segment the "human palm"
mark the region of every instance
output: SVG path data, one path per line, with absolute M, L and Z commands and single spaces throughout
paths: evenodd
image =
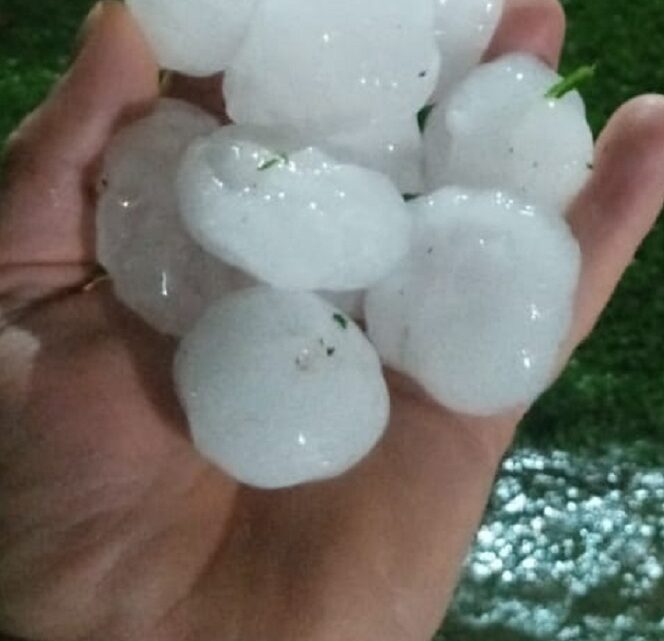
M 522 412 L 481 420 L 454 415 L 430 402 L 411 382 L 389 373 L 393 402 L 392 421 L 386 437 L 364 463 L 340 479 L 274 493 L 239 486 L 199 456 L 188 441 L 184 419 L 173 393 L 170 374 L 174 343 L 150 330 L 117 302 L 107 281 L 90 283 L 94 268 L 94 175 L 99 157 L 117 123 L 146 110 L 158 95 L 158 72 L 143 41 L 120 4 L 108 4 L 91 19 L 87 42 L 76 64 L 44 107 L 22 127 L 9 152 L 0 207 L 0 410 L 0 631 L 27 640 L 278 641 L 428 641 L 453 591 L 464 556 L 481 517 L 495 473 Z M 585 255 L 574 328 L 560 364 L 589 332 L 638 245 L 652 225 L 664 199 L 664 99 L 650 95 L 629 103 L 615 116 L 599 142 L 594 177 L 570 214 Z M 553 0 L 512 0 L 491 51 L 528 50 L 555 64 L 564 30 L 560 6 Z M 177 80 L 170 89 L 216 108 L 204 82 Z

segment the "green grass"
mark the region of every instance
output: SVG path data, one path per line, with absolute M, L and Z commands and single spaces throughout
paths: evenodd
M 640 440 L 646 443 L 664 442 L 664 231 L 661 224 L 643 248 L 593 337 L 580 351 L 557 386 L 540 401 L 527 420 L 521 437 L 523 441 L 543 446 L 573 447 Z M 569 19 L 569 35 L 562 69 L 568 73 L 583 64 L 599 63 L 597 77 L 583 88 L 589 107 L 589 116 L 595 131 L 599 131 L 611 113 L 624 101 L 642 92 L 664 92 L 664 7 L 659 0 L 631 0 L 627 2 L 592 0 L 567 0 L 565 4 Z M 4 139 L 20 118 L 42 99 L 57 76 L 67 66 L 78 25 L 91 3 L 87 0 L 43 0 L 35 3 L 24 0 L 2 0 L 0 7 L 0 141 Z
M 4 140 L 9 132 L 26 113 L 41 101 L 61 71 L 65 69 L 70 59 L 78 27 L 83 15 L 92 4 L 91 0 L 40 0 L 36 2 L 26 2 L 22 0 L 0 0 L 0 140 Z

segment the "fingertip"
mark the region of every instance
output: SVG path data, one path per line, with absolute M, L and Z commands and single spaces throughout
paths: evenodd
M 612 118 L 598 140 L 597 147 L 598 160 L 602 160 L 605 155 L 610 154 L 611 148 L 617 145 L 625 145 L 627 151 L 633 152 L 645 146 L 657 151 L 658 145 L 653 143 L 664 140 L 664 95 L 652 94 L 646 94 L 635 98 L 622 105 Z
M 81 29 L 81 45 L 77 56 L 71 67 L 54 87 L 48 99 L 33 113 L 28 116 L 14 137 L 14 147 L 29 150 L 29 156 L 36 158 L 48 157 L 56 154 L 70 164 L 85 165 L 101 152 L 114 129 L 123 121 L 141 115 L 150 109 L 158 95 L 158 68 L 150 49 L 140 30 L 123 3 L 113 0 L 104 0 L 93 7 Z
M 645 233 L 662 207 L 664 196 L 664 96 L 654 94 L 637 97 L 624 104 L 611 119 L 597 142 L 594 175 L 586 187 L 572 213 L 571 223 L 582 243 L 587 242 L 586 237 L 596 237 L 600 228 L 615 229 L 619 219 L 636 226 L 635 234 L 640 230 Z
M 86 103 L 97 109 L 114 110 L 121 104 L 148 102 L 154 99 L 158 92 L 158 66 L 150 47 L 141 30 L 124 3 L 114 0 L 104 0 L 93 8 L 83 26 L 83 44 L 76 60 L 56 91 L 56 95 L 67 92 L 69 103 L 79 99 L 78 106 L 81 110 Z
M 630 264 L 637 250 L 654 225 L 664 203 L 664 96 L 646 95 L 634 99 L 623 105 L 613 117 L 600 137 L 597 148 L 594 175 L 571 210 L 570 224 L 581 245 L 584 261 L 575 326 L 572 343 L 576 345 L 589 334 L 623 274 Z
M 528 52 L 544 61 L 553 68 L 558 68 L 566 29 L 566 16 L 562 6 L 558 0 L 506 0 L 503 16 L 495 35 L 485 55 L 485 60 L 491 60 L 506 54 L 516 52 Z

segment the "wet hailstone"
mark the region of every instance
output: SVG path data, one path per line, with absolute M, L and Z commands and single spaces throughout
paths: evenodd
M 491 415 L 534 400 L 548 386 L 571 321 L 572 308 L 580 267 L 580 250 L 565 222 L 541 209 L 526 206 L 504 193 L 445 189 L 411 203 L 415 222 L 414 243 L 408 258 L 395 271 L 368 292 L 365 309 L 369 336 L 387 364 L 411 376 L 442 404 L 456 411 L 478 415 Z
M 362 166 L 382 173 L 389 177 L 402 194 L 416 194 L 424 192 L 424 150 L 422 136 L 415 117 L 410 115 L 406 118 L 390 120 L 378 118 L 356 130 L 342 132 L 323 139 L 320 144 L 321 149 L 329 153 L 341 162 Z
M 429 116 L 424 134 L 425 144 L 425 175 L 428 188 L 433 189 L 446 185 L 460 185 L 508 190 L 527 203 L 542 203 L 556 212 L 564 213 L 589 178 L 594 154 L 592 133 L 586 119 L 584 102 L 576 90 L 559 99 L 547 98 L 546 93 L 561 80 L 560 76 L 534 57 L 523 54 L 510 54 L 490 63 L 477 67 Z
M 363 333 L 349 318 L 314 294 L 303 292 L 286 292 L 258 287 L 234 294 L 210 309 L 183 342 L 176 360 L 175 375 L 180 396 L 187 411 L 194 441 L 201 452 L 238 480 L 261 488 L 279 488 L 332 477 L 342 473 L 358 462 L 372 449 L 386 427 L 389 413 L 389 400 L 378 357 Z
M 467 564 L 467 569 L 441 638 L 453 641 L 485 637 L 514 641 L 587 641 L 594 638 L 604 641 L 659 641 L 664 635 L 664 476 L 660 467 L 646 467 L 637 462 L 640 458 L 637 450 L 623 447 L 602 452 L 590 451 L 573 454 L 564 451 L 540 452 L 528 449 L 517 450 L 505 460 L 487 515 Z
M 384 175 L 357 166 L 341 164 L 315 148 L 289 150 L 261 141 L 248 129 L 225 127 L 206 139 L 199 140 L 187 152 L 180 171 L 178 189 L 184 222 L 191 235 L 208 251 L 265 282 L 284 289 L 350 291 L 365 288 L 387 274 L 409 250 L 411 220 L 400 193 Z
M 127 0 L 127 4 L 143 30 L 156 55 L 158 61 L 162 67 L 193 76 L 206 76 L 223 71 L 234 56 L 246 32 L 256 5 L 256 0 Z
M 218 126 L 213 118 L 189 104 L 170 99 L 161 99 L 151 115 L 122 130 L 112 142 L 104 160 L 100 183 L 101 192 L 97 215 L 97 253 L 99 262 L 111 275 L 116 296 L 153 327 L 164 333 L 180 335 L 187 331 L 207 306 L 228 291 L 244 284 L 245 278 L 205 252 L 186 233 L 181 223 L 174 187 L 175 179 L 181 156 L 194 138 L 211 132 Z
M 435 34 L 440 49 L 442 64 L 438 86 L 434 98 L 435 103 L 441 99 L 453 84 L 465 76 L 471 69 L 479 63 L 495 32 L 503 12 L 504 0 L 435 0 L 436 11 Z
M 262 0 L 243 45 L 227 71 L 224 88 L 229 113 L 234 122 L 274 127 L 289 126 L 308 136 L 352 130 L 369 124 L 378 114 L 389 121 L 414 115 L 426 102 L 436 85 L 440 61 L 433 30 L 434 6 L 431 0 L 337 0 L 333 2 L 315 3 L 308 0 Z

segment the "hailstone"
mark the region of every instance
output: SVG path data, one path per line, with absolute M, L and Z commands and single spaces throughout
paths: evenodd
M 276 127 L 286 126 L 313 136 L 356 129 L 369 124 L 377 115 L 388 120 L 414 116 L 429 98 L 437 83 L 440 59 L 434 34 L 434 6 L 432 0 L 336 0 L 322 3 L 309 0 L 261 0 L 247 36 L 226 74 L 224 87 L 229 116 L 237 123 Z
M 226 126 L 207 138 L 198 140 L 187 152 L 180 171 L 178 188 L 185 225 L 194 238 L 211 253 L 267 283 L 285 289 L 320 290 L 362 290 L 385 275 L 408 252 L 411 226 L 411 219 L 400 194 L 385 176 L 363 168 L 341 164 L 312 147 L 297 149 L 268 147 L 247 129 Z
M 105 157 L 100 184 L 101 191 L 97 216 L 97 253 L 99 262 L 110 273 L 117 297 L 156 329 L 166 334 L 179 335 L 188 330 L 206 306 L 230 289 L 243 284 L 231 269 L 204 252 L 187 234 L 181 224 L 174 186 L 181 155 L 196 136 L 208 134 L 216 128 L 216 121 L 197 108 L 186 103 L 170 99 L 161 99 L 152 114 L 122 130 L 113 141 Z
M 546 94 L 561 80 L 560 76 L 534 57 L 524 54 L 511 54 L 493 62 L 479 66 L 458 86 L 448 99 L 435 108 L 428 119 L 425 131 L 425 171 L 428 188 L 432 190 L 444 186 L 462 185 L 485 189 L 505 189 L 527 203 L 541 203 L 553 212 L 565 213 L 588 179 L 592 166 L 594 147 L 592 132 L 586 120 L 584 103 L 578 92 L 571 92 L 559 99 L 547 98 Z
M 373 169 L 388 176 L 403 194 L 418 194 L 424 192 L 424 154 L 422 137 L 416 117 L 411 117 L 392 120 L 377 119 L 357 130 L 343 132 L 332 135 L 320 143 L 320 147 L 340 161 Z
M 440 50 L 442 63 L 438 86 L 435 96 L 436 101 L 442 97 L 452 84 L 459 80 L 480 62 L 482 56 L 490 43 L 502 16 L 504 0 L 434 0 L 436 8 L 435 33 Z
M 249 25 L 257 0 L 127 0 L 128 6 L 142 28 L 162 67 L 193 76 L 207 76 L 223 71 L 227 66 L 239 47 Z
M 389 415 L 389 399 L 378 356 L 359 328 L 343 314 L 312 293 L 277 291 L 264 286 L 233 294 L 210 309 L 182 343 L 176 358 L 175 377 L 180 397 L 187 411 L 195 444 L 202 453 L 236 479 L 244 483 L 262 488 L 280 488 L 339 475 L 360 461 L 374 446 L 385 430 Z
M 452 410 L 473 415 L 492 415 L 534 400 L 549 384 L 557 363 L 560 348 L 569 331 L 580 268 L 580 249 L 564 220 L 541 209 L 525 205 L 505 193 L 447 188 L 411 203 L 416 222 L 413 251 L 401 267 L 368 292 L 365 309 L 369 336 L 386 363 L 416 379 L 432 397 Z

